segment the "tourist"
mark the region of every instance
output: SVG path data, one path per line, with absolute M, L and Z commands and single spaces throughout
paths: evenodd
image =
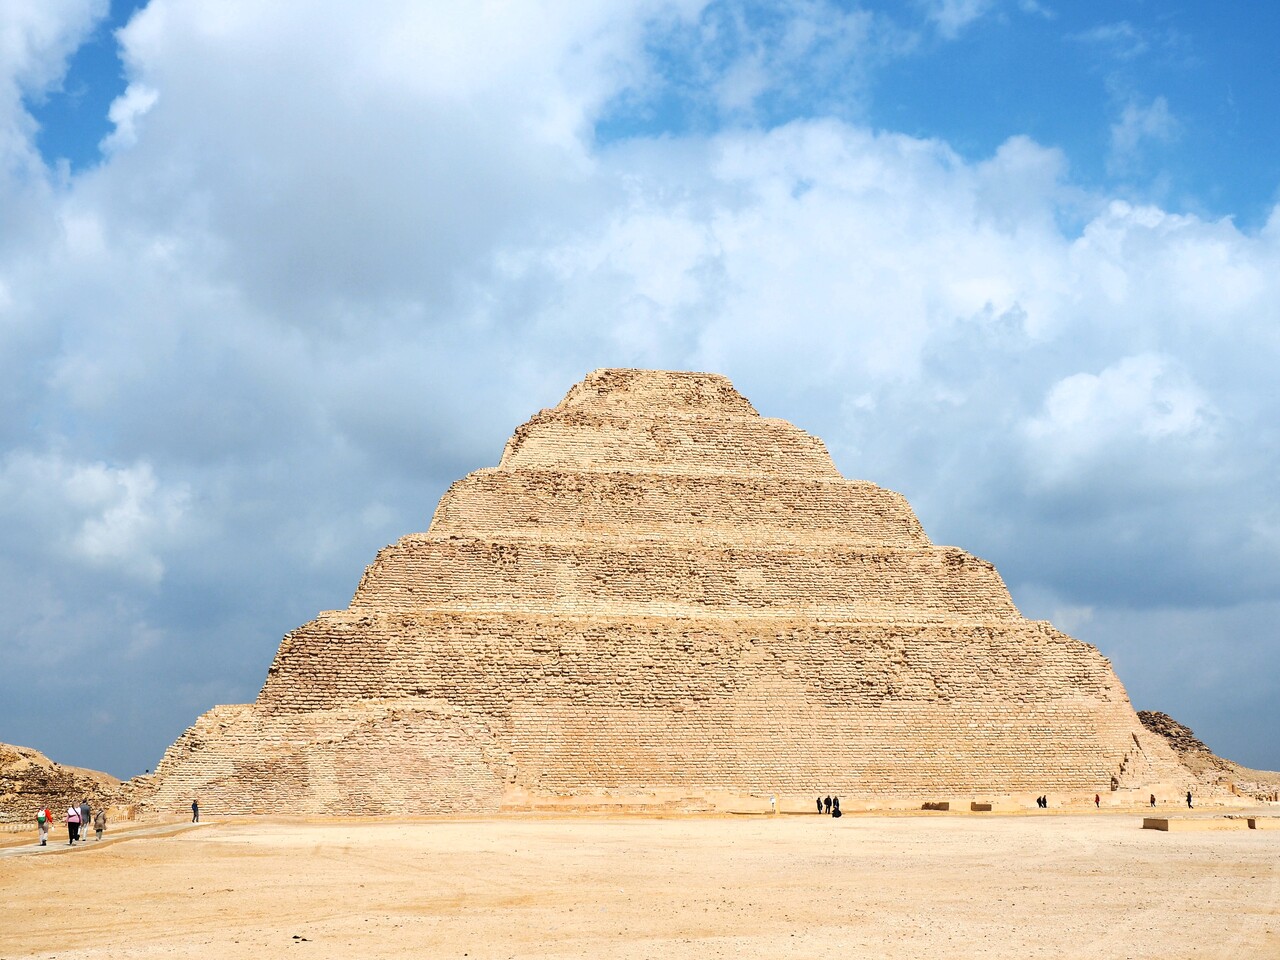
M 192 823 L 199 823 L 199 810 L 198 799 L 193 799 L 191 804 L 192 816 Z
M 823 802 L 821 797 L 816 798 L 817 812 L 818 814 L 822 814 L 823 810 Z
M 828 794 L 828 796 L 824 798 L 823 803 L 825 813 L 830 813 L 831 809 L 831 798 Z
M 37 813 L 36 817 L 39 834 L 39 845 L 43 846 L 47 845 L 47 841 L 49 829 L 50 814 L 48 808 L 41 808 Z
M 100 841 L 106 828 L 106 819 L 105 810 L 100 807 L 94 818 L 93 823 L 97 841 Z
M 1154 795 L 1155 794 L 1151 794 L 1149 804 L 1153 809 L 1156 805 L 1156 799 Z
M 833 797 L 832 802 L 832 807 L 831 816 L 834 818 L 840 818 L 842 814 L 840 809 L 838 797 Z
M 1192 794 L 1189 790 L 1186 795 L 1186 801 L 1188 809 L 1190 809 L 1193 807 L 1192 800 Z
M 86 798 L 80 805 L 80 825 L 79 832 L 82 839 L 87 839 L 88 832 L 91 824 L 91 808 Z
M 1095 793 L 1095 808 L 1100 808 L 1100 795 Z
M 80 814 L 79 809 L 74 806 L 70 806 L 67 811 L 66 817 L 69 839 L 68 845 L 74 845 L 79 838 Z

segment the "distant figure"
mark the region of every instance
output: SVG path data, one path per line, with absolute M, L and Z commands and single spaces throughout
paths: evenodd
M 1156 805 L 1156 799 L 1153 793 L 1152 795 L 1151 793 L 1149 803 L 1150 807 L 1154 808 Z
M 1190 810 L 1193 806 L 1192 801 L 1192 795 L 1191 791 L 1187 791 L 1186 798 L 1187 806 Z
M 87 799 L 81 801 L 79 810 L 80 814 L 80 826 L 79 833 L 81 839 L 87 839 L 88 832 L 91 824 L 91 810 Z
M 39 845 L 43 846 L 47 845 L 47 841 L 49 829 L 50 814 L 47 808 L 42 808 L 37 811 L 36 817 L 39 833 Z
M 830 813 L 831 809 L 831 798 L 829 795 L 823 799 L 824 812 Z
M 78 807 L 70 806 L 67 811 L 66 817 L 69 839 L 68 845 L 74 845 L 79 838 L 80 814 Z
M 192 815 L 192 823 L 199 823 L 199 812 L 198 799 L 193 799 L 191 805 Z
M 832 807 L 831 814 L 833 818 L 838 818 L 842 816 L 839 804 L 839 800 L 837 796 L 832 799 Z
M 1095 808 L 1100 808 L 1100 796 L 1097 794 L 1095 794 Z
M 823 814 L 823 802 L 821 797 L 816 798 L 817 814 Z
M 106 817 L 105 810 L 100 808 L 94 817 L 93 823 L 97 841 L 100 841 L 106 828 Z
M 776 796 L 771 795 L 769 799 L 771 809 L 771 813 L 776 814 L 777 810 L 776 807 Z

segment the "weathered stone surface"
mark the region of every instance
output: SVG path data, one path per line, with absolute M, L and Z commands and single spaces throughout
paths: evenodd
M 108 801 L 113 801 L 121 782 L 108 774 L 77 767 L 60 765 L 34 749 L 0 743 L 0 821 L 34 822 L 36 809 L 48 807 L 54 815 L 54 825 L 60 824 L 68 807 L 87 799 L 95 810 Z
M 1271 802 L 1280 801 L 1280 773 L 1253 770 L 1218 756 L 1187 727 L 1166 714 L 1154 711 L 1139 711 L 1138 716 L 1144 727 L 1163 738 L 1186 767 L 1201 780 L 1223 787 L 1236 796 Z
M 379 551 L 346 610 L 326 612 L 285 637 L 255 705 L 215 707 L 170 748 L 156 771 L 153 806 L 176 810 L 198 795 L 207 811 L 341 813 L 434 812 L 622 804 L 695 808 L 712 795 L 858 796 L 989 796 L 1027 791 L 1184 790 L 1194 779 L 1163 739 L 1143 729 L 1108 661 L 1093 648 L 1019 614 L 992 565 L 956 548 L 933 545 L 901 495 L 840 476 L 820 440 L 783 421 L 762 418 L 725 378 L 706 374 L 602 369 L 516 431 L 497 466 L 462 478 L 443 496 L 429 529 Z

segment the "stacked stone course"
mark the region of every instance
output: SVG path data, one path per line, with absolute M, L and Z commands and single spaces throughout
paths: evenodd
M 903 496 L 838 474 L 822 442 L 782 420 L 763 419 L 723 376 L 602 369 L 515 431 L 498 466 L 460 479 L 442 498 L 429 529 L 379 551 L 346 610 L 326 612 L 285 637 L 255 705 L 214 708 L 169 749 L 157 770 L 155 805 L 176 808 L 198 795 L 207 810 L 347 814 L 478 812 L 560 803 L 589 807 L 605 798 L 659 806 L 681 796 L 688 807 L 717 792 L 937 798 L 953 794 L 1104 790 L 1187 780 L 1168 744 L 1144 731 L 1109 663 L 1091 647 L 1019 614 L 995 568 L 962 550 L 932 545 Z

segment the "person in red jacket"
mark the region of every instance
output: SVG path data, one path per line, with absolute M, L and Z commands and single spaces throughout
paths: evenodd
M 51 819 L 51 813 L 48 808 L 43 808 L 38 810 L 36 816 L 39 833 L 39 845 L 43 846 L 47 845 L 47 841 L 49 830 L 49 826 Z

